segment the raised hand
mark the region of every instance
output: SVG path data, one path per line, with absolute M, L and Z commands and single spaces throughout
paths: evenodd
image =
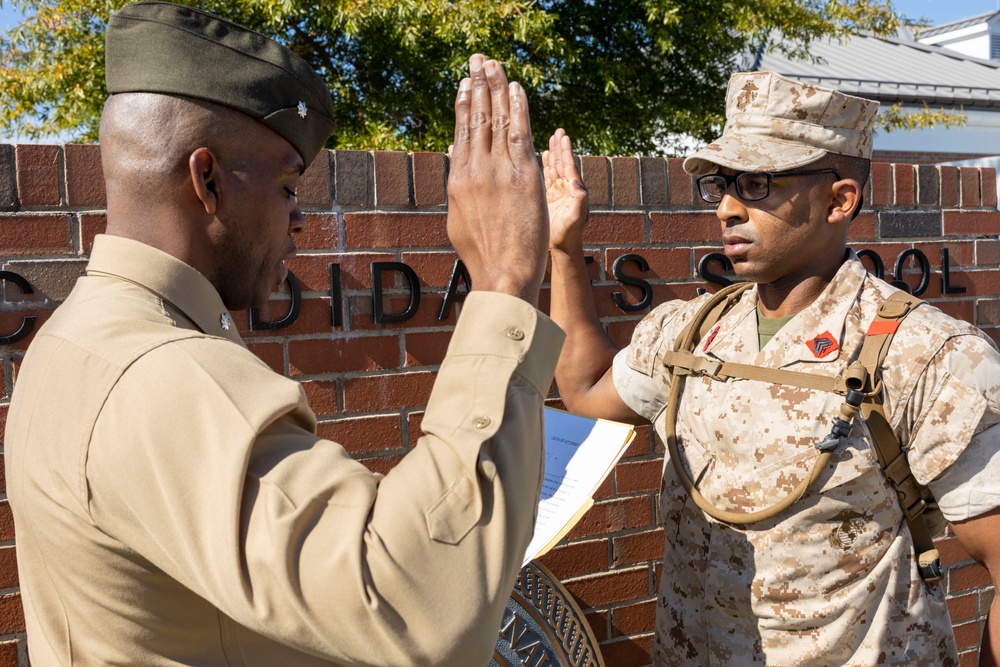
M 503 68 L 495 61 L 478 54 L 470 57 L 470 77 L 461 81 L 455 103 L 456 123 L 448 184 L 448 232 L 450 240 L 469 271 L 473 289 L 503 292 L 517 296 L 536 306 L 548 249 L 549 228 L 542 176 L 533 149 L 526 95 L 518 83 L 508 83 Z
M 588 191 L 579 175 L 573 156 L 571 140 L 561 127 L 549 138 L 549 149 L 543 153 L 542 159 L 544 179 L 550 224 L 550 247 L 567 251 L 576 250 L 582 247 L 583 230 L 589 216 L 589 198 Z

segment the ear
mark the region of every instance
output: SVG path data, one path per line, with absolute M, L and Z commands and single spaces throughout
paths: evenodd
M 220 174 L 220 167 L 214 154 L 208 148 L 202 147 L 194 151 L 189 158 L 189 174 L 194 191 L 208 215 L 214 215 L 218 207 L 219 201 L 217 190 L 217 185 Z
M 862 206 L 862 188 L 855 179 L 842 179 L 832 184 L 832 194 L 831 203 L 828 213 L 828 222 L 835 223 L 841 223 L 850 222 L 855 216 L 857 210 Z

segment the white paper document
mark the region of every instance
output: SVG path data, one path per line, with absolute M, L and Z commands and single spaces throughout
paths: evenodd
M 545 464 L 543 484 L 533 538 L 526 552 L 524 564 L 544 554 L 569 532 L 593 503 L 593 494 L 613 469 L 636 433 L 631 425 L 600 419 L 596 420 L 551 408 L 545 408 Z

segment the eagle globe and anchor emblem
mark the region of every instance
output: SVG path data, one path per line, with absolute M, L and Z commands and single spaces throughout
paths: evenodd
M 504 612 L 494 652 L 488 667 L 605 667 L 598 643 L 580 608 L 565 588 L 552 573 L 543 566 L 532 561 L 522 568 Z

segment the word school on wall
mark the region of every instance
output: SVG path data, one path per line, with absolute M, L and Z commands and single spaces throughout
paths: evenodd
M 420 306 L 420 283 L 416 273 L 409 265 L 399 262 L 372 262 L 370 266 L 371 280 L 372 316 L 374 325 L 403 322 L 415 316 Z M 618 283 L 635 288 L 640 294 L 630 302 L 620 291 L 610 294 L 618 308 L 627 313 L 642 311 L 652 306 L 653 287 L 649 282 L 631 272 L 634 268 L 641 272 L 649 272 L 649 264 L 639 253 L 620 255 L 612 264 L 611 275 Z M 933 271 L 929 258 L 919 249 L 911 248 L 903 251 L 895 258 L 890 283 L 919 297 L 928 288 Z M 289 272 L 287 280 L 290 304 L 287 314 L 276 320 L 264 320 L 255 308 L 248 313 L 250 331 L 277 330 L 291 326 L 299 317 L 302 295 L 300 285 L 293 273 Z M 471 280 L 461 260 L 455 259 L 444 298 L 437 316 L 439 320 L 447 320 L 454 304 L 463 300 L 471 287 Z M 697 276 L 709 283 L 725 286 L 731 283 L 732 262 L 723 253 L 712 252 L 702 257 L 697 265 Z M 400 274 L 409 298 L 407 306 L 399 312 L 387 312 L 384 305 L 386 288 L 384 277 L 392 273 Z M 334 328 L 343 326 L 344 318 L 340 266 L 337 262 L 329 265 L 330 284 L 331 323 Z M 942 248 L 940 265 L 941 295 L 964 293 L 967 288 L 951 284 L 949 252 L 947 248 Z M 26 314 L 16 332 L 0 335 L 0 345 L 9 345 L 24 339 L 33 332 L 36 317 Z M 877 277 L 886 278 L 886 265 L 881 257 L 872 249 L 860 249 L 857 254 Z M 10 282 L 24 295 L 31 295 L 35 290 L 28 280 L 14 272 L 0 270 L 0 281 Z M 902 276 L 908 260 L 915 264 L 920 274 L 915 287 Z M 699 287 L 697 292 L 704 293 L 705 287 Z M 588 264 L 593 262 L 593 257 L 587 257 Z

